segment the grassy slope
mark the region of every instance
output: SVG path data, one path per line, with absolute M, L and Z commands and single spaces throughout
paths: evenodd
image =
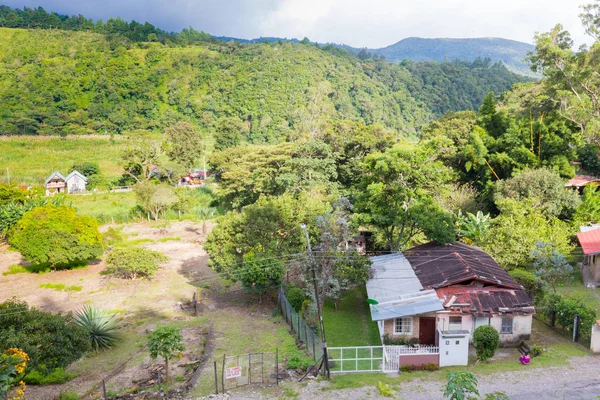
M 127 142 L 127 138 L 116 138 L 115 144 L 111 144 L 109 137 L 69 137 L 65 139 L 58 138 L 18 137 L 8 137 L 0 138 L 0 179 L 6 179 L 6 168 L 9 168 L 11 182 L 17 184 L 23 184 L 31 186 L 41 186 L 49 175 L 55 170 L 67 175 L 73 164 L 79 162 L 97 162 L 100 167 L 101 173 L 110 178 L 115 178 L 121 175 L 121 167 L 119 166 L 120 154 Z
M 95 217 L 101 219 L 102 221 L 110 219 L 110 215 L 116 217 L 125 215 L 137 204 L 134 192 L 113 192 L 111 193 L 95 193 L 88 195 L 69 195 L 65 197 L 66 204 L 70 204 L 76 209 L 79 214 Z M 99 217 L 104 216 L 103 219 Z
M 370 313 L 366 301 L 366 295 L 363 289 L 355 289 L 344 294 L 339 304 L 339 309 L 335 311 L 333 302 L 328 299 L 325 303 L 323 310 L 323 315 L 328 345 L 332 347 L 357 346 L 374 346 L 381 345 L 377 324 L 371 321 Z

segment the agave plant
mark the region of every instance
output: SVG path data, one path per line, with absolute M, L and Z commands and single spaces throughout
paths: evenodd
M 118 334 L 116 331 L 117 328 L 114 319 L 114 315 L 109 315 L 105 310 L 101 310 L 87 305 L 81 310 L 76 312 L 75 319 L 79 325 L 85 328 L 88 332 L 91 345 L 94 350 L 106 349 L 115 346 L 118 339 Z

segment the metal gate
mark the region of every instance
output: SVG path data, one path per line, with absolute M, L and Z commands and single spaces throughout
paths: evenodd
M 223 391 L 250 384 L 277 384 L 277 353 L 250 353 L 240 355 L 224 357 L 221 367 L 221 385 L 220 389 Z

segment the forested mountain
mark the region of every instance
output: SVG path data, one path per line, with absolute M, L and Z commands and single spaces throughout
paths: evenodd
M 457 60 L 473 62 L 479 59 L 490 59 L 492 63 L 500 62 L 512 71 L 525 76 L 538 76 L 530 70 L 529 65 L 525 60 L 529 52 L 534 51 L 534 46 L 530 44 L 501 38 L 466 38 L 462 39 L 446 38 L 426 38 L 410 37 L 388 46 L 376 49 L 358 48 L 343 44 L 326 43 L 320 46 L 332 46 L 346 50 L 362 58 L 381 57 L 390 62 L 401 62 L 405 60 L 420 62 L 434 61 L 441 62 L 449 62 Z M 272 37 L 263 37 L 252 39 L 242 39 L 230 37 L 215 37 L 215 39 L 225 41 L 236 41 L 242 43 L 257 43 L 283 41 L 298 43 L 299 39 L 292 39 Z
M 499 38 L 467 38 L 463 39 L 443 38 L 434 38 L 434 39 L 411 37 L 402 40 L 392 45 L 383 48 L 368 50 L 372 53 L 382 55 L 389 61 L 398 62 L 405 60 L 420 61 L 450 61 L 457 60 L 474 61 L 478 58 L 490 58 L 492 62 L 503 62 L 511 71 L 527 75 L 531 74 L 528 64 L 524 60 L 529 52 L 535 50 L 533 45 L 521 42 Z
M 214 132 L 225 141 L 273 142 L 296 135 L 308 135 L 326 120 L 353 120 L 371 124 L 381 124 L 406 136 L 416 135 L 422 126 L 448 111 L 476 108 L 489 91 L 502 92 L 523 78 L 507 71 L 502 65 L 483 61 L 443 63 L 405 63 L 398 65 L 372 59 L 362 60 L 332 46 L 319 47 L 301 43 L 242 44 L 211 41 L 189 45 L 154 42 L 134 42 L 123 36 L 58 30 L 0 28 L 0 134 L 51 134 L 118 133 L 135 130 L 161 130 L 179 120 L 186 119 L 206 131 Z

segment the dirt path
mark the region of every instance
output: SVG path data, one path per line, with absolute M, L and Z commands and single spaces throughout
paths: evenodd
M 522 400 L 569 399 L 589 399 L 596 398 L 600 393 L 600 374 L 597 369 L 600 364 L 600 356 L 587 356 L 571 358 L 569 367 L 551 367 L 543 370 L 524 367 L 520 370 L 483 375 L 479 377 L 479 390 L 482 395 L 499 391 L 506 393 L 511 399 Z M 329 390 L 327 382 L 313 380 L 303 385 L 296 382 L 285 382 L 282 387 L 277 393 L 249 388 L 247 390 L 230 393 L 227 398 L 232 400 L 253 399 L 272 399 L 281 398 L 281 393 L 290 398 L 310 400 L 315 399 L 383 399 L 376 387 L 372 386 L 351 389 Z M 409 400 L 443 400 L 444 381 L 429 381 L 421 379 L 400 383 L 394 397 Z

